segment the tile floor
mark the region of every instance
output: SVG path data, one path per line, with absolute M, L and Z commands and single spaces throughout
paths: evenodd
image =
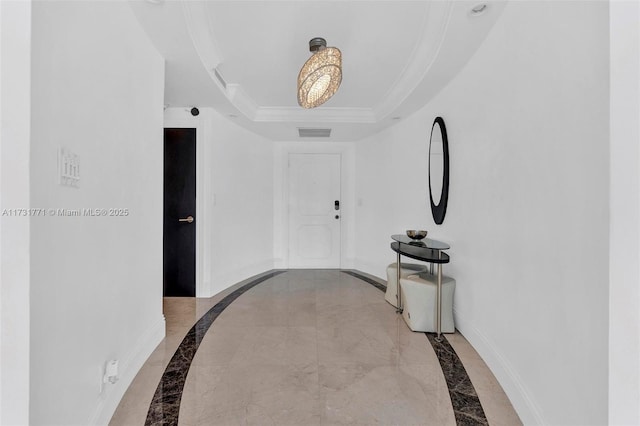
M 343 424 L 420 425 L 455 425 L 456 421 L 450 395 L 438 358 L 425 334 L 411 332 L 392 306 L 386 303 L 382 292 L 367 282 L 337 270 L 291 270 L 260 283 L 237 298 L 216 318 L 202 340 L 188 370 L 179 409 L 178 425 L 339 425 Z M 210 299 L 165 298 L 164 310 L 167 323 L 167 335 L 145 364 L 124 396 L 109 425 L 145 425 L 150 404 L 165 369 L 186 333 L 213 306 L 244 283 L 240 284 Z M 490 425 L 517 425 L 521 423 L 504 392 L 484 363 L 461 334 L 445 335 L 469 374 Z

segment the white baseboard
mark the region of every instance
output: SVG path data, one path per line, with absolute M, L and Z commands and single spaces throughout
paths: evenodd
M 344 258 L 342 259 L 341 260 L 341 269 L 353 269 L 355 268 L 356 260 L 353 258 Z
M 500 352 L 486 335 L 475 326 L 473 322 L 466 319 L 454 306 L 454 314 L 456 327 L 460 332 L 469 342 L 482 358 L 502 387 L 522 421 L 526 425 L 540 425 L 549 424 L 544 418 L 538 405 L 527 389 L 521 378 L 510 363 Z
M 104 391 L 96 409 L 89 423 L 91 425 L 107 426 L 109 422 L 126 391 L 141 368 L 148 358 L 165 336 L 165 319 L 162 315 L 159 320 L 137 339 L 138 344 L 133 347 L 129 353 L 123 356 L 119 364 L 120 378 L 116 384 L 107 386 Z
M 212 281 L 212 285 L 210 290 L 210 294 L 197 297 L 211 297 L 242 281 L 246 280 L 246 279 L 274 269 L 274 259 L 269 259 L 269 260 L 258 262 L 243 266 L 241 269 L 214 277 Z
M 382 265 L 366 262 L 361 259 L 354 259 L 354 269 L 374 276 L 386 282 L 387 277 L 386 276 L 386 268 L 388 263 Z
M 354 265 L 356 264 L 356 260 L 353 258 L 342 258 L 340 262 L 340 269 L 354 269 Z M 276 258 L 274 261 L 274 269 L 288 269 L 288 259 Z

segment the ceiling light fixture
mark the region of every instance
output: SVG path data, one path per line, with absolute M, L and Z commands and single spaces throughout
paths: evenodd
M 318 37 L 309 40 L 309 50 L 315 53 L 305 63 L 300 71 L 297 84 L 298 90 L 298 104 L 304 108 L 314 108 L 321 105 L 331 98 L 339 88 L 342 78 L 342 55 L 339 49 L 334 47 L 326 47 L 326 40 Z

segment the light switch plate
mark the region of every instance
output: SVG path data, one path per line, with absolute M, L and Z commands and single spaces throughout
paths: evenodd
M 64 148 L 59 148 L 58 153 L 58 169 L 59 183 L 61 186 L 65 186 L 79 188 L 80 178 L 80 163 L 79 156 L 68 149 Z

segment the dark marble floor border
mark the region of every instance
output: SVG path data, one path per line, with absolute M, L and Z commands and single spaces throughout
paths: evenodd
M 437 356 L 446 381 L 452 404 L 457 425 L 489 425 L 476 391 L 461 361 L 453 348 L 447 340 L 446 337 L 438 341 L 435 333 L 424 333 L 430 342 Z
M 476 391 L 461 361 L 453 348 L 446 339 L 446 336 L 438 343 L 435 333 L 424 333 L 427 337 L 433 348 L 436 354 L 446 381 L 452 404 L 457 425 L 488 425 L 488 421 Z M 343 270 L 342 272 L 360 279 L 372 285 L 382 291 L 386 291 L 386 286 L 364 275 L 352 270 Z
M 263 282 L 286 271 L 286 270 L 269 272 L 249 282 L 226 296 L 199 319 L 186 335 L 169 362 L 155 392 L 146 417 L 145 426 L 177 425 L 181 399 L 188 372 L 199 345 L 215 319 L 236 299 L 250 289 Z M 425 333 L 437 356 L 442 369 L 449 392 L 457 425 L 489 425 L 474 387 L 461 361 L 445 337 L 442 341 L 438 342 L 433 333 Z M 354 270 L 342 270 L 341 272 L 362 280 L 382 291 L 387 290 L 385 285 Z
M 386 285 L 385 285 L 366 276 L 354 270 L 342 270 L 343 273 L 353 276 L 370 284 L 382 291 L 386 291 Z
M 155 392 L 146 417 L 145 426 L 177 425 L 182 394 L 188 372 L 199 345 L 215 319 L 236 299 L 250 289 L 267 280 L 286 271 L 274 271 L 254 279 L 227 295 L 198 320 L 185 336 L 167 366 Z

